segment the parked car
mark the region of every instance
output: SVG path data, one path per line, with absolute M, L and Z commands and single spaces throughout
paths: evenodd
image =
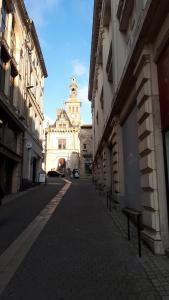
M 73 178 L 79 179 L 78 178 L 80 177 L 79 170 L 77 169 L 73 169 Z
M 50 177 L 63 177 L 63 174 L 59 173 L 61 172 L 55 171 L 48 171 L 47 176 Z

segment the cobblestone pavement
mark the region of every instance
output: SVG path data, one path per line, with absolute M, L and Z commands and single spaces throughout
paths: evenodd
M 25 300 L 29 299 L 52 300 L 57 300 L 62 299 L 69 300 L 105 300 L 123 300 L 145 299 L 149 300 L 164 299 L 168 299 L 168 268 L 169 262 L 167 257 L 156 257 L 145 247 L 143 247 L 143 257 L 139 259 L 135 243 L 135 238 L 130 242 L 127 241 L 125 230 L 126 230 L 125 220 L 122 215 L 122 221 L 119 221 L 119 212 L 114 211 L 110 216 L 107 211 L 105 205 L 105 199 L 99 196 L 89 181 L 85 180 L 74 180 L 71 187 L 63 199 L 30 251 L 22 264 L 0 298 L 2 300 Z

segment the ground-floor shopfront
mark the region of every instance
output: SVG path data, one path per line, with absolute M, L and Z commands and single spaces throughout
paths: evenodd
M 23 156 L 23 147 L 22 149 L 23 141 L 23 135 L 24 129 L 22 125 L 6 108 L 0 105 L 0 179 L 2 188 L 5 194 L 12 193 L 19 191 L 21 187 L 21 176 Z
M 22 188 L 24 188 L 28 187 L 34 183 L 38 182 L 39 178 L 39 175 L 42 170 L 42 158 L 43 160 L 42 153 L 42 145 L 30 134 L 28 130 L 25 130 L 24 139 L 24 145 L 23 150 L 24 148 L 22 175 Z

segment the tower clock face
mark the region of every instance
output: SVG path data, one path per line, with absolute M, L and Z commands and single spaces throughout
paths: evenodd
M 75 118 L 75 114 L 72 113 L 71 116 L 72 120 L 73 119 Z

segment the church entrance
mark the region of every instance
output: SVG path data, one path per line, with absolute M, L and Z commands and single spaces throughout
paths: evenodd
M 60 158 L 58 161 L 58 166 L 57 170 L 62 173 L 65 173 L 66 167 L 66 162 L 64 158 Z

